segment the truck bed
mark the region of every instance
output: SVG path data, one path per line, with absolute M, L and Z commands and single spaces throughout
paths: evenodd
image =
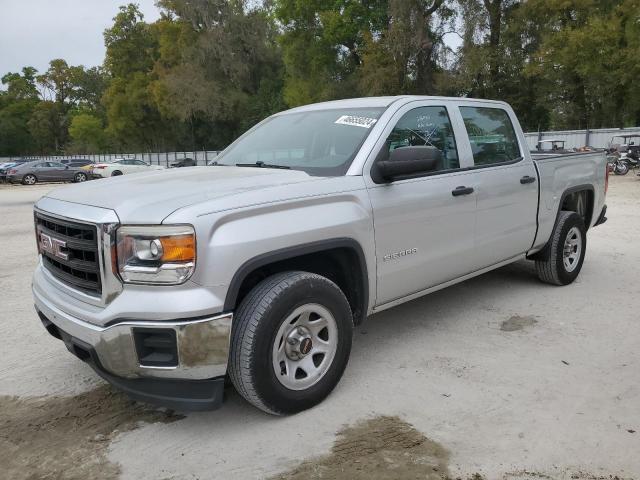
M 593 214 L 587 227 L 593 226 L 604 205 L 605 192 L 603 187 L 605 183 L 606 169 L 606 156 L 604 151 L 594 152 L 576 152 L 556 154 L 547 154 L 531 153 L 539 178 L 538 189 L 539 193 L 538 228 L 532 251 L 538 250 L 544 246 L 551 234 L 559 207 L 563 199 L 563 193 L 569 192 L 573 189 L 581 189 L 587 186 L 593 191 Z

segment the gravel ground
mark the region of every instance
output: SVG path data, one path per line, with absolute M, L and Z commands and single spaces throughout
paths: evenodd
M 356 332 L 350 363 L 338 388 L 323 404 L 309 411 L 286 418 L 271 417 L 255 410 L 230 389 L 223 407 L 219 411 L 179 416 L 134 403 L 108 387 L 43 330 L 34 312 L 30 292 L 30 275 L 36 261 L 31 204 L 55 185 L 0 186 L 0 269 L 2 361 L 0 365 L 0 471 L 9 478 L 201 479 L 270 478 L 475 478 L 498 479 L 546 478 L 559 479 L 640 478 L 640 326 L 638 310 L 640 287 L 640 178 L 632 175 L 611 178 L 608 223 L 589 232 L 587 256 L 581 275 L 573 285 L 559 288 L 539 283 L 529 262 L 517 263 L 369 318 Z

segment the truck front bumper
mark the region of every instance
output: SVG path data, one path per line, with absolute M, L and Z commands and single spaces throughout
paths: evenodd
M 217 408 L 221 404 L 229 351 L 232 315 L 228 313 L 191 319 L 171 321 L 126 320 L 106 326 L 97 326 L 65 313 L 54 304 L 38 289 L 33 288 L 35 307 L 46 329 L 55 337 L 63 341 L 70 352 L 91 365 L 99 375 L 137 400 L 158 404 L 179 410 L 207 410 Z

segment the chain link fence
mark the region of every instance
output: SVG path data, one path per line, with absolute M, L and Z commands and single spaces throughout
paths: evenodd
M 203 151 L 144 153 L 122 153 L 75 155 L 41 156 L 0 157 L 0 163 L 28 159 L 37 159 L 57 161 L 65 163 L 72 159 L 86 159 L 96 163 L 113 161 L 119 158 L 139 159 L 151 164 L 168 166 L 188 158 L 194 160 L 197 165 L 205 165 L 214 160 L 220 151 Z M 597 148 L 608 148 L 612 142 L 612 138 L 617 135 L 630 134 L 640 134 L 640 127 L 620 129 L 616 128 L 536 132 L 525 133 L 526 140 L 531 151 L 535 151 L 538 141 L 547 139 L 565 140 L 565 149 L 578 148 L 584 146 L 589 146 Z
M 28 156 L 6 157 L 0 157 L 0 163 L 9 162 L 17 160 L 48 160 L 66 163 L 72 160 L 82 159 L 83 160 L 89 160 L 94 163 L 109 162 L 124 158 L 129 159 L 138 159 L 154 165 L 162 165 L 168 167 L 175 163 L 185 159 L 190 159 L 194 161 L 196 165 L 203 166 L 214 160 L 220 151 L 202 151 L 172 152 L 161 152 L 155 153 L 151 152 L 135 153 L 86 154 L 43 156 Z

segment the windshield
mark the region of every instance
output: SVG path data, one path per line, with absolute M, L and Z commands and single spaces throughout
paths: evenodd
M 344 175 L 365 139 L 384 109 L 380 108 L 356 108 L 313 111 L 286 114 L 270 118 L 243 136 L 217 158 L 215 164 L 248 166 L 281 167 L 304 171 L 311 175 L 330 176 Z

